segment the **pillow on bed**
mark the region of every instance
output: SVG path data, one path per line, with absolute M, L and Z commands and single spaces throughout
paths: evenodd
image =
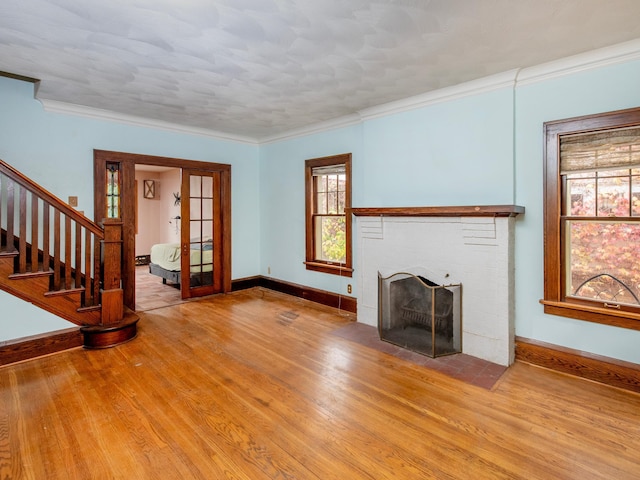
M 214 248 L 213 247 L 211 242 L 207 243 L 202 243 L 196 242 L 198 243 L 191 243 L 190 248 L 193 251 L 210 251 Z
M 190 249 L 192 250 L 196 250 L 209 251 L 213 249 L 212 240 L 211 238 L 207 238 L 203 240 L 199 237 L 193 237 L 189 239 L 191 244 Z

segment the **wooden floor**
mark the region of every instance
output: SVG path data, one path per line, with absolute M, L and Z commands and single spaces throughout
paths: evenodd
M 0 369 L 0 479 L 336 479 L 640 479 L 640 395 L 521 364 L 508 368 L 491 391 L 344 338 L 336 333 L 352 319 L 345 314 L 298 299 L 258 288 L 141 313 L 139 337 L 114 349 L 94 351 L 78 349 Z
M 180 304 L 185 302 L 181 297 L 181 292 L 179 286 L 172 284 L 163 284 L 162 278 L 155 275 L 149 274 L 149 265 L 141 265 L 135 267 L 136 289 L 136 303 L 135 308 L 136 312 L 146 311 L 158 308 Z

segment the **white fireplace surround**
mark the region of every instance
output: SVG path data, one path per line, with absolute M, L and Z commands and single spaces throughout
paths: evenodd
M 383 208 L 355 208 L 358 255 L 356 268 L 359 289 L 357 311 L 358 322 L 378 327 L 378 273 L 387 276 L 396 272 L 428 271 L 429 280 L 441 284 L 461 283 L 462 287 L 462 353 L 507 366 L 514 360 L 514 235 L 515 215 L 524 212 L 524 207 L 502 206 Z

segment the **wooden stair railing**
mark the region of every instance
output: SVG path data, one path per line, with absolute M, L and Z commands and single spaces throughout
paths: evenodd
M 6 290 L 78 325 L 92 328 L 87 331 L 98 332 L 107 329 L 112 332 L 124 324 L 130 325 L 133 319 L 125 318 L 121 285 L 121 264 L 122 224 L 119 219 L 105 219 L 102 227 L 85 217 L 39 185 L 0 159 L 0 224 L 2 231 L 0 238 L 0 258 L 13 258 L 12 272 L 5 266 L 0 268 L 0 274 L 9 280 L 31 282 L 28 286 L 8 286 L 7 281 L 1 286 Z M 99 339 L 96 346 L 106 346 Z M 135 337 L 135 321 L 132 333 Z

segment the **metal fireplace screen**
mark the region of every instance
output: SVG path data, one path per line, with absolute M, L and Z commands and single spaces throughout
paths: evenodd
M 404 348 L 433 357 L 447 355 L 461 352 L 461 284 L 439 285 L 422 276 L 400 272 L 384 278 L 379 272 L 379 289 L 378 328 L 381 339 Z

